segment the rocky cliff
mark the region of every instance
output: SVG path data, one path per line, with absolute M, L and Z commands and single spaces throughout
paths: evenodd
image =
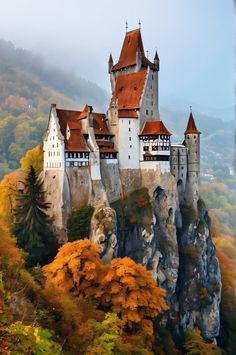
M 120 256 L 121 257 L 128 256 L 151 271 L 160 286 L 167 290 L 167 300 L 170 306 L 169 319 L 177 319 L 175 332 L 180 335 L 195 327 L 199 327 L 203 336 L 213 342 L 219 331 L 219 309 L 221 286 L 221 279 L 219 265 L 215 253 L 215 248 L 212 242 L 210 230 L 211 223 L 207 210 L 203 201 L 199 199 L 197 209 L 183 202 L 179 203 L 177 188 L 174 194 L 173 184 L 169 186 L 172 192 L 162 185 L 155 188 L 151 197 L 145 187 L 132 193 L 127 197 L 114 203 L 109 207 L 101 208 L 95 211 L 91 225 L 91 240 L 102 244 L 102 258 L 108 263 L 112 257 Z

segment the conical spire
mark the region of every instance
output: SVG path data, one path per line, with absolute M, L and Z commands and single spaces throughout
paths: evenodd
M 108 63 L 113 63 L 113 60 L 111 52 L 110 54 Z
M 191 111 L 189 117 L 187 127 L 185 131 L 185 135 L 188 134 L 201 134 L 201 132 L 197 129 L 193 116 L 192 112 Z
M 154 62 L 157 61 L 159 61 L 159 57 L 156 49 L 155 53 Z

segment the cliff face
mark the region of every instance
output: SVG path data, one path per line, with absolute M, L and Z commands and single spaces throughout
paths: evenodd
M 202 334 L 205 338 L 213 341 L 219 332 L 219 309 L 221 285 L 220 269 L 211 237 L 210 228 L 211 223 L 204 202 L 199 199 L 197 208 L 178 203 L 178 194 L 170 193 L 166 184 L 165 189 L 158 185 L 149 200 L 142 189 L 137 193 L 112 205 L 118 215 L 109 207 L 110 221 L 106 226 L 102 239 L 102 253 L 108 263 L 112 257 L 120 256 L 121 257 L 128 256 L 151 271 L 160 286 L 167 290 L 167 301 L 170 306 L 170 317 L 178 319 L 176 333 L 181 334 L 196 327 L 200 328 Z M 94 230 L 104 229 L 104 219 L 95 215 L 92 224 L 92 240 L 99 242 L 94 236 Z M 101 217 L 106 215 L 106 208 L 102 208 L 103 212 L 99 212 Z M 136 202 L 140 208 L 136 211 L 133 206 Z M 173 189 L 172 184 L 168 187 Z M 115 222 L 117 217 L 117 227 Z
M 207 339 L 213 340 L 219 333 L 219 328 L 220 324 L 219 317 L 219 306 L 221 294 L 221 278 L 219 264 L 215 254 L 215 248 L 211 238 L 211 234 L 210 230 L 211 222 L 203 200 L 198 200 L 197 212 L 193 209 L 183 206 L 181 209 L 183 222 L 183 226 L 178 231 L 179 258 L 180 262 L 177 285 L 173 303 L 176 307 L 180 325 L 180 330 L 184 332 L 196 326 L 200 328 L 203 336 Z
M 45 190 L 47 191 L 48 199 L 52 204 L 52 214 L 55 226 L 61 231 L 60 240 L 66 241 L 65 227 L 67 218 L 71 208 L 89 203 L 95 208 L 91 223 L 90 240 L 101 245 L 101 258 L 108 264 L 112 258 L 128 256 L 151 271 L 158 284 L 167 291 L 167 301 L 170 306 L 170 318 L 178 319 L 176 331 L 179 335 L 198 326 L 204 337 L 213 341 L 219 332 L 219 309 L 221 286 L 221 281 L 219 265 L 215 253 L 215 248 L 212 242 L 210 230 L 211 223 L 204 202 L 199 199 L 197 203 L 192 203 L 191 194 L 176 183 L 174 177 L 169 173 L 161 174 L 160 170 L 152 171 L 144 170 L 137 177 L 132 188 L 128 185 L 133 181 L 130 176 L 120 176 L 119 186 L 116 196 L 121 195 L 121 188 L 126 182 L 126 187 L 122 194 L 124 198 L 109 204 L 109 197 L 115 199 L 116 181 L 112 181 L 112 167 L 110 176 L 105 175 L 105 188 L 101 180 L 90 182 L 86 171 L 79 175 L 74 169 L 70 171 L 70 175 L 62 176 L 53 172 L 45 176 Z M 124 191 L 131 189 L 135 190 L 138 185 L 138 190 L 132 192 L 127 196 Z M 110 190 L 106 190 L 107 184 L 110 186 Z

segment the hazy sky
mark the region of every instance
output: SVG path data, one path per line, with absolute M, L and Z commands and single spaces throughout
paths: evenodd
M 234 24 L 233 1 L 229 0 L 147 0 L 143 1 L 135 0 L 85 0 L 0 0 L 0 37 L 12 41 L 15 45 L 40 53 L 51 63 L 73 71 L 109 90 L 109 78 L 107 72 L 107 60 L 111 49 L 114 61 L 117 60 L 125 32 L 125 21 L 128 20 L 129 30 L 137 28 L 139 17 L 142 23 L 142 33 L 145 50 L 149 50 L 149 59 L 153 58 L 156 47 L 161 60 L 160 85 L 161 101 L 171 97 L 173 103 L 182 102 L 205 108 L 217 109 L 220 113 L 233 108 L 234 66 Z

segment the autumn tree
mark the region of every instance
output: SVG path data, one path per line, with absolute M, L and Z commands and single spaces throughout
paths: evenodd
M 97 304 L 99 309 L 117 314 L 121 320 L 122 327 L 128 332 L 141 332 L 152 336 L 153 330 L 151 319 L 160 313 L 168 309 L 168 307 L 164 299 L 166 291 L 158 287 L 150 272 L 140 265 L 128 258 L 119 259 L 113 259 L 109 265 L 104 265 L 99 256 L 99 246 L 90 242 L 89 240 L 80 240 L 64 245 L 60 250 L 52 263 L 44 267 L 44 269 L 48 284 L 52 283 L 64 291 L 77 296 L 81 296 L 91 297 Z
M 19 191 L 16 196 L 15 221 L 13 228 L 13 233 L 16 237 L 18 246 L 28 253 L 27 260 L 28 265 L 31 266 L 38 264 L 42 265 L 48 262 L 54 254 L 56 249 L 56 240 L 53 236 L 49 226 L 51 222 L 47 214 L 49 206 L 44 200 L 43 182 L 39 180 L 33 167 L 31 166 L 29 171 L 23 183 L 24 186 L 23 191 Z
M 184 344 L 183 345 L 185 352 L 185 354 L 192 355 L 220 355 L 221 351 L 217 347 L 215 344 L 211 343 L 208 342 L 201 337 L 200 331 L 199 329 L 195 329 L 190 332 L 186 333 L 185 338 Z
M 37 146 L 26 152 L 25 156 L 21 158 L 20 162 L 21 164 L 21 169 L 26 172 L 28 173 L 30 170 L 31 165 L 34 169 L 37 175 L 39 175 L 43 169 L 43 150 L 42 145 L 37 145 Z
M 99 286 L 103 277 L 104 277 L 105 267 L 99 256 L 100 247 L 96 244 L 91 243 L 89 240 L 80 240 L 68 243 L 61 247 L 53 262 L 51 264 L 44 266 L 44 271 L 48 281 L 48 283 L 52 283 L 64 291 L 71 293 L 76 296 L 83 295 L 83 296 L 90 295 L 97 296 L 98 292 L 100 294 Z
M 220 329 L 219 344 L 224 350 L 225 348 L 228 354 L 232 355 L 236 353 L 236 299 L 235 295 L 236 257 L 236 245 L 235 241 L 231 236 L 227 235 L 223 235 L 220 231 L 219 226 L 215 219 L 212 229 L 212 234 L 213 240 L 216 246 L 216 250 L 218 259 L 220 264 L 221 274 L 222 290 L 221 294 L 220 315 L 221 325 Z
M 164 289 L 158 287 L 150 272 L 143 267 L 127 257 L 113 259 L 107 267 L 106 275 L 103 278 L 100 287 L 102 291 L 101 301 L 103 305 L 111 310 L 111 312 L 118 314 L 122 321 L 123 326 L 128 330 L 145 327 L 146 331 L 152 333 L 152 322 L 148 320 L 169 309 L 164 299 L 166 293 Z

